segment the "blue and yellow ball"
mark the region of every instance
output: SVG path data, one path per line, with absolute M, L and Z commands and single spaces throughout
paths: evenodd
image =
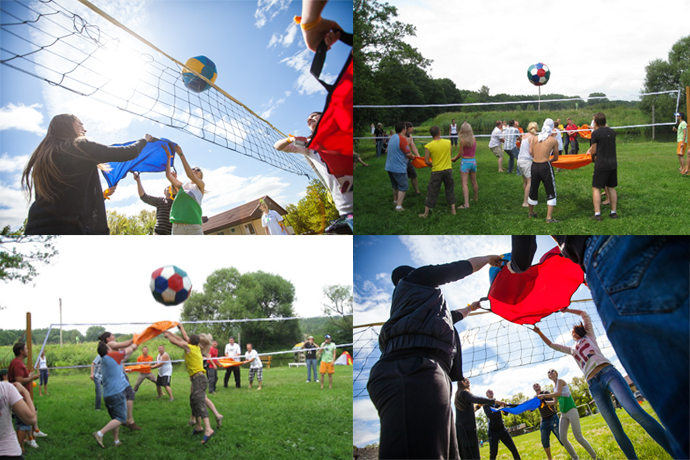
M 217 76 L 217 68 L 213 61 L 204 56 L 197 56 L 187 60 L 185 64 L 186 67 L 202 75 L 212 82 L 215 83 Z M 183 71 L 182 73 L 184 85 L 190 90 L 194 92 L 199 93 L 209 88 L 208 83 L 191 72 Z

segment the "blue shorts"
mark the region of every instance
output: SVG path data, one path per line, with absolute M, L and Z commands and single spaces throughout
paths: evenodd
M 29 433 L 32 429 L 32 426 L 30 425 L 25 424 L 20 418 L 13 413 L 12 416 L 14 419 L 15 430 L 18 431 L 29 431 Z
M 122 424 L 126 424 L 127 420 L 127 405 L 126 401 L 125 392 L 123 392 L 110 396 L 104 397 L 105 405 L 111 418 L 112 419 L 120 421 Z
M 409 187 L 408 182 L 408 177 L 406 173 L 398 173 L 388 172 L 391 183 L 393 189 L 404 192 L 408 190 Z
M 477 170 L 477 166 L 476 159 L 474 158 L 469 158 L 467 159 L 463 158 L 461 162 L 461 172 L 463 173 L 476 172 Z

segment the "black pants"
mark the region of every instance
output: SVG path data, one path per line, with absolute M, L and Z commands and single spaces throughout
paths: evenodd
M 450 377 L 436 361 L 421 357 L 411 357 L 392 361 L 379 361 L 372 368 L 367 386 L 368 393 L 379 414 L 380 422 L 379 459 L 458 459 L 456 435 L 454 428 L 451 400 L 452 390 Z
M 457 439 L 460 458 L 463 460 L 480 460 L 479 445 L 476 428 L 476 425 L 472 426 L 466 426 L 458 423 L 456 426 Z
M 208 389 L 209 393 L 215 393 L 216 389 L 216 384 L 218 379 L 217 374 L 217 369 L 209 367 L 207 371 L 208 383 L 209 381 Z
M 431 209 L 435 208 L 441 185 L 443 184 L 445 188 L 446 198 L 449 205 L 454 205 L 456 202 L 454 192 L 454 182 L 452 174 L 452 169 L 448 169 L 446 170 L 432 172 L 428 187 L 428 193 L 425 202 L 426 206 Z
M 224 387 L 228 388 L 228 382 L 230 378 L 230 373 L 234 373 L 235 380 L 235 384 L 237 388 L 240 388 L 240 370 L 239 366 L 233 366 L 226 368 L 226 371 L 224 379 Z
M 488 432 L 490 447 L 490 459 L 495 460 L 497 455 L 499 442 L 500 441 L 509 449 L 515 460 L 520 460 L 520 456 L 514 442 L 512 438 L 505 428 L 500 431 L 493 431 L 489 430 Z

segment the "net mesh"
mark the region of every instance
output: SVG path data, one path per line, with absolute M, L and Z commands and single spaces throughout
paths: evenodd
M 80 15 L 69 10 L 53 0 L 43 0 L 31 2 L 4 1 L 0 3 L 1 20 L 0 29 L 0 63 L 53 85 L 83 96 L 89 97 L 129 113 L 181 131 L 235 152 L 264 162 L 283 170 L 300 175 L 313 176 L 310 167 L 301 156 L 275 150 L 273 144 L 286 136 L 235 99 L 212 87 L 200 93 L 192 92 L 184 85 L 180 66 L 118 28 L 112 26 L 101 16 L 89 14 L 95 18 L 89 22 Z
M 564 354 L 546 346 L 538 335 L 524 326 L 515 324 L 492 314 L 494 319 L 477 327 L 470 327 L 460 332 L 462 353 L 463 375 L 469 378 L 509 368 L 524 366 L 561 358 Z M 356 327 L 353 337 L 354 345 L 354 371 L 353 394 L 354 398 L 369 398 L 366 388 L 369 372 L 380 356 L 379 341 L 380 325 L 369 325 L 364 327 Z M 578 315 L 568 314 L 553 314 L 539 321 L 538 327 L 554 343 L 559 344 L 572 345 L 571 331 L 573 326 L 582 320 Z M 611 347 L 594 304 L 591 300 L 572 302 L 571 308 L 585 311 L 590 315 L 599 347 L 603 349 Z M 476 317 L 473 313 L 471 317 L 459 324 L 470 325 Z

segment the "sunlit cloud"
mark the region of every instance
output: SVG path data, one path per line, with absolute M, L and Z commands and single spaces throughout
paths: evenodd
M 287 9 L 292 0 L 259 0 L 257 4 L 257 9 L 254 15 L 256 19 L 255 25 L 257 28 L 261 28 L 276 17 L 281 12 Z
M 21 104 L 17 105 L 10 103 L 0 109 L 0 131 L 14 129 L 30 132 L 42 136 L 46 134 L 46 129 L 41 126 L 43 122 L 43 114 L 38 109 L 42 107 L 39 103 L 28 106 Z

